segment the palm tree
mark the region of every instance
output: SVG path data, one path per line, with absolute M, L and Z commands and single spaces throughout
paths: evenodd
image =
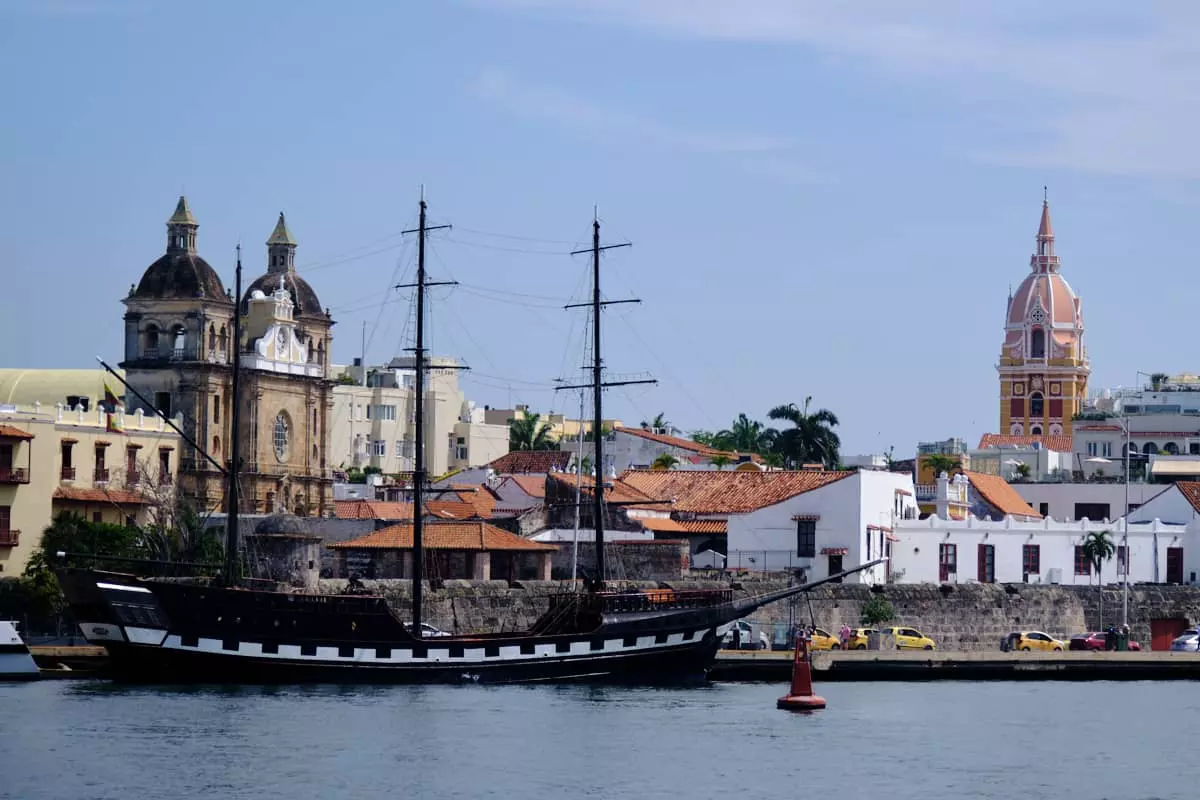
M 675 456 L 665 453 L 658 456 L 652 463 L 651 468 L 655 470 L 669 470 L 680 462 Z
M 550 424 L 540 422 L 540 415 L 536 413 L 528 414 L 510 421 L 510 451 L 553 450 L 558 449 L 558 443 L 550 434 Z
M 717 467 L 718 471 L 723 470 L 724 466 L 731 464 L 733 461 L 732 457 L 723 453 L 719 453 L 708 458 L 709 463 Z
M 942 473 L 949 475 L 953 475 L 955 471 L 961 471 L 961 465 L 959 460 L 951 456 L 940 453 L 933 453 L 925 456 L 923 460 L 925 465 L 931 469 L 933 476 L 935 482 Z
M 777 469 L 784 467 L 784 458 L 779 452 L 769 452 L 763 455 L 763 461 L 766 466 Z
M 734 421 L 731 428 L 720 431 L 715 437 L 720 443 L 720 449 L 729 451 L 752 452 L 757 452 L 764 427 L 762 423 L 750 419 L 745 413 L 741 413 Z
M 710 431 L 701 430 L 691 432 L 690 437 L 692 441 L 718 450 L 714 443 L 717 436 Z
M 1023 462 L 1016 465 L 1015 468 L 1016 477 L 1021 481 L 1025 481 L 1029 479 L 1031 473 L 1031 469 L 1029 465 Z M 1102 470 L 1097 470 L 1098 474 Z
M 1103 631 L 1103 594 L 1102 567 L 1103 561 L 1111 559 L 1116 550 L 1109 530 L 1090 532 L 1084 539 L 1082 546 L 1083 554 L 1096 569 L 1099 592 L 1099 628 Z
M 840 439 L 832 428 L 838 425 L 838 419 L 831 411 L 824 409 L 808 412 L 812 397 L 806 397 L 802 408 L 792 404 L 778 406 L 770 410 L 768 417 L 773 420 L 785 420 L 792 423 L 793 427 L 779 432 L 774 444 L 776 450 L 782 454 L 786 462 L 793 466 L 818 462 L 828 469 L 835 467 L 839 462 Z
M 660 431 L 665 431 L 670 427 L 670 423 L 665 416 L 665 412 L 659 412 L 651 421 L 641 421 L 641 429 L 657 432 Z

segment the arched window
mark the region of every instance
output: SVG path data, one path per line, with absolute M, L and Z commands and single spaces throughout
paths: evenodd
M 317 410 L 314 408 L 312 411 L 312 430 L 314 435 L 316 435 L 317 427 L 318 423 Z
M 221 396 L 218 392 L 213 395 L 212 422 L 219 425 L 221 416 Z
M 1038 392 L 1034 392 L 1030 397 L 1030 416 L 1033 418 L 1039 418 L 1043 416 L 1044 412 L 1044 402 L 1042 393 Z
M 148 358 L 158 358 L 159 336 L 159 331 L 156 325 L 152 324 L 147 327 L 145 334 L 145 346 L 144 355 Z
M 286 412 L 280 412 L 277 416 L 274 423 L 273 436 L 274 453 L 278 461 L 283 462 L 287 460 L 290 444 L 290 425 Z
M 1030 354 L 1032 358 L 1045 358 L 1045 331 L 1041 328 L 1034 328 L 1031 337 Z
M 1177 444 L 1174 442 L 1169 442 L 1164 445 L 1164 449 L 1168 454 L 1173 455 L 1178 455 L 1179 451 Z
M 219 459 L 221 455 L 221 442 L 219 436 L 214 436 L 213 439 L 212 449 L 212 453 L 215 458 Z
M 1142 452 L 1147 455 L 1156 454 L 1159 452 L 1158 448 L 1156 444 L 1152 442 L 1148 442 L 1143 445 Z
M 1033 425 L 1030 430 L 1031 435 L 1038 436 L 1042 435 L 1042 430 L 1041 426 Z
M 219 349 L 222 353 L 227 351 L 227 334 L 226 327 L 223 325 L 220 330 L 218 340 L 219 338 Z
M 186 344 L 186 331 L 183 325 L 175 325 L 172 330 L 173 340 L 173 352 L 172 357 L 177 360 L 182 360 L 184 356 Z

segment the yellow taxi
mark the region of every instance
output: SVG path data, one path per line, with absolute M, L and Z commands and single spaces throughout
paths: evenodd
M 846 649 L 857 650 L 867 650 L 870 635 L 879 632 L 872 628 L 853 628 L 846 645 Z
M 1013 650 L 1026 651 L 1063 651 L 1067 649 L 1067 643 L 1040 631 L 1025 631 L 1020 633 L 1013 645 Z
M 820 628 L 813 628 L 811 634 L 810 649 L 815 650 L 841 650 L 841 642 L 836 636 Z
M 898 649 L 934 650 L 936 646 L 935 641 L 915 629 L 906 627 L 881 628 L 880 633 L 893 636 Z

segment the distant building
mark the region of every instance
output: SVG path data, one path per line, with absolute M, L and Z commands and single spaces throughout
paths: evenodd
M 724 468 L 732 470 L 744 463 L 759 463 L 762 459 L 756 454 L 742 454 L 717 450 L 709 446 L 684 438 L 664 433 L 632 427 L 617 427 L 607 434 L 603 442 L 604 472 L 609 475 L 618 474 L 630 469 L 643 469 L 651 467 L 661 456 L 669 456 L 676 459 L 680 468 L 698 467 L 707 469 L 714 467 L 714 458 L 724 462 Z M 594 466 L 595 456 L 595 446 L 593 442 L 584 441 L 581 452 Z M 574 451 L 579 449 L 577 444 L 563 442 L 562 448 Z
M 414 469 L 415 445 L 415 357 L 402 355 L 385 365 L 364 367 L 358 363 L 348 367 L 334 367 L 331 454 L 331 462 L 340 469 L 374 467 L 386 474 L 406 474 Z M 425 456 L 427 473 L 435 479 L 451 470 L 481 466 L 507 452 L 509 440 L 508 425 L 487 424 L 483 413 L 464 397 L 458 382 L 458 359 L 443 357 L 430 358 L 425 393 Z
M 577 439 L 581 429 L 585 435 L 590 434 L 593 422 L 591 418 L 581 420 L 571 418 L 564 414 L 549 412 L 540 413 L 532 411 L 527 405 L 518 405 L 512 409 L 499 409 L 484 407 L 485 419 L 486 424 L 508 426 L 512 421 L 524 418 L 534 413 L 538 413 L 540 423 L 548 426 L 548 434 L 556 441 L 563 442 Z M 602 423 L 602 429 L 612 430 L 624 425 L 619 419 L 604 419 Z

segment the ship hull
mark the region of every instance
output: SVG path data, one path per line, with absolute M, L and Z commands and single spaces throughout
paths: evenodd
M 702 681 L 718 650 L 718 628 L 732 612 L 726 605 L 650 611 L 625 602 L 627 613 L 604 615 L 546 633 L 527 632 L 415 639 L 380 597 L 306 595 L 154 582 L 89 570 L 61 571 L 58 576 L 87 641 L 107 648 L 111 677 L 121 681 L 183 683 L 284 683 L 301 682 L 424 683 L 499 683 L 549 681 L 598 681 L 648 684 Z

